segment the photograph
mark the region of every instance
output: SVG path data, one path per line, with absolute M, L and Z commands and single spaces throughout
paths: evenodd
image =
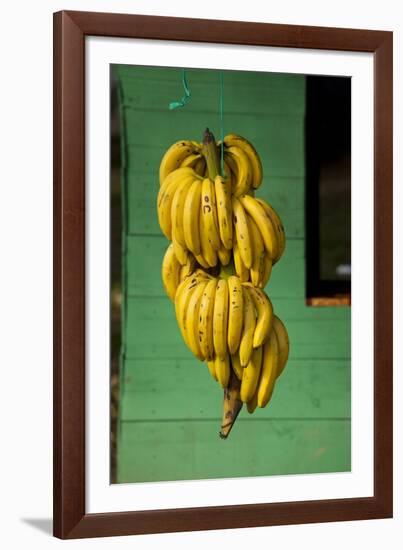
M 54 535 L 62 539 L 246 528 L 391 518 L 393 513 L 393 307 L 393 169 L 393 32 L 385 30 L 275 23 L 101 12 L 61 11 L 54 14 L 54 232 L 54 366 L 53 395 Z
M 355 548 L 396 550 L 403 531 L 403 492 L 395 489 L 403 476 L 403 400 L 398 397 L 403 348 L 398 312 L 403 310 L 401 224 L 403 162 L 394 162 L 403 134 L 403 48 L 403 12 L 390 0 L 378 3 L 339 1 L 334 9 L 320 0 L 232 3 L 206 0 L 202 3 L 98 0 L 23 2 L 6 2 L 1 35 L 5 83 L 1 88 L 4 182 L 2 233 L 5 246 L 2 293 L 4 360 L 2 484 L 2 547 L 8 550 L 48 550 L 98 548 L 201 550 L 278 547 L 282 550 L 335 550 Z
M 117 484 L 351 472 L 351 77 L 251 71 L 110 64 L 110 482 Z

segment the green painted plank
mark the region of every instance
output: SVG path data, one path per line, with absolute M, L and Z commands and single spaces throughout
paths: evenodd
M 179 139 L 189 139 L 200 140 L 202 133 L 207 126 L 219 136 L 219 122 L 218 117 L 198 113 L 194 113 L 190 121 L 185 109 L 175 112 L 175 119 L 168 124 L 161 123 L 166 117 L 161 117 L 161 113 L 151 112 L 126 110 L 127 130 L 127 137 L 128 156 L 127 165 L 129 171 L 147 171 L 151 169 L 156 174 L 161 159 L 167 148 Z M 272 115 L 265 117 L 265 124 L 261 125 L 262 115 L 245 114 L 237 116 L 237 122 L 231 125 L 231 131 L 235 131 L 248 139 L 253 143 L 262 159 L 264 171 L 267 177 L 279 176 L 284 177 L 304 177 L 304 151 L 303 147 L 304 119 L 299 116 Z
M 299 298 L 301 302 L 305 302 L 306 293 L 305 286 L 305 244 L 303 239 L 297 240 L 287 239 L 286 249 L 280 261 L 273 266 L 270 278 L 265 288 L 265 290 L 273 302 L 276 302 L 278 298 Z
M 164 236 L 131 236 L 127 238 L 127 271 L 128 275 L 127 290 L 129 296 L 165 296 L 161 278 L 161 266 L 163 257 L 169 243 Z M 281 261 L 273 267 L 271 278 L 266 289 L 272 299 L 279 297 L 305 297 L 304 276 L 300 276 L 304 274 L 304 242 L 300 240 L 288 240 L 286 251 Z
M 164 296 L 165 294 L 162 283 L 161 274 L 161 267 L 163 258 L 169 243 L 164 235 L 156 236 L 129 236 L 127 240 L 128 244 L 128 251 L 126 260 L 128 277 L 128 286 L 127 291 L 129 296 Z
M 120 456 L 118 474 L 118 482 L 130 482 L 191 479 L 220 478 L 351 471 L 350 420 L 257 420 L 250 422 L 239 419 L 227 441 L 219 440 L 218 433 L 220 423 L 215 420 L 209 421 L 155 422 L 123 422 L 121 427 Z
M 129 172 L 127 176 L 129 222 L 128 233 L 133 233 L 162 235 L 158 222 L 156 207 L 158 191 L 159 191 L 158 170 L 156 168 L 145 173 Z M 304 199 L 304 180 L 300 178 L 285 178 L 267 177 L 255 195 L 266 200 L 278 211 L 284 225 L 288 239 L 293 238 L 300 238 L 304 236 L 304 210 L 302 206 Z
M 346 307 L 330 308 L 314 308 L 305 306 L 301 299 L 276 299 L 273 303 L 275 311 L 285 323 L 289 333 L 291 344 L 291 353 L 300 358 L 348 358 L 350 354 L 350 309 Z M 139 298 L 128 298 L 128 313 L 126 329 L 126 358 L 133 358 L 188 358 L 192 356 L 190 352 L 183 342 L 176 322 L 173 304 L 166 298 Z
M 154 360 L 131 360 L 126 362 L 125 378 L 124 382 L 125 390 L 121 399 L 121 411 L 120 418 L 124 421 L 136 420 L 220 418 L 222 402 L 222 390 L 210 375 L 206 366 L 196 359 L 178 360 L 158 359 Z M 296 359 L 289 361 L 286 369 L 277 382 L 270 405 L 263 409 L 257 409 L 253 416 L 244 409 L 240 415 L 251 422 L 255 418 L 348 418 L 350 414 L 350 360 L 300 360 Z
M 248 113 L 262 114 L 266 116 L 271 114 L 302 115 L 305 107 L 303 95 L 296 97 L 295 88 L 291 87 L 258 86 L 247 81 L 237 84 L 226 79 L 224 93 L 226 126 L 230 128 L 234 116 L 241 115 L 245 112 L 245 105 L 249 106 Z M 165 114 L 171 101 L 183 95 L 179 81 L 176 77 L 174 81 L 152 81 L 152 85 L 156 86 L 156 93 L 149 94 L 150 81 L 143 79 L 138 79 L 127 82 L 123 88 L 124 109 L 151 111 L 159 111 Z M 191 87 L 192 97 L 186 108 L 189 114 L 200 113 L 216 115 L 219 102 L 219 94 L 218 81 L 213 84 L 202 82 L 194 77 Z
M 183 91 L 182 82 L 183 68 L 173 67 L 157 67 L 126 65 L 114 65 L 114 71 L 117 78 L 122 82 L 124 91 L 136 88 L 139 84 L 148 86 L 148 93 L 159 94 L 161 86 L 167 83 L 176 83 L 179 92 Z M 230 86 L 247 86 L 270 90 L 274 89 L 282 91 L 293 88 L 296 99 L 304 98 L 305 84 L 305 79 L 303 75 L 268 72 L 248 71 L 237 71 L 223 70 L 224 85 Z M 217 85 L 218 77 L 218 71 L 213 69 L 195 69 L 189 68 L 187 72 L 188 85 L 203 84 L 210 86 Z M 232 94 L 235 91 L 230 87 Z

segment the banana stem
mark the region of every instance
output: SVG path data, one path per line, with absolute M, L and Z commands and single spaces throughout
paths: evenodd
M 208 172 L 209 177 L 213 182 L 218 174 L 220 176 L 220 163 L 217 145 L 216 146 L 215 138 L 212 132 L 211 133 L 207 127 L 203 134 L 202 149 L 202 153 L 206 161 Z
M 225 439 L 227 438 L 241 409 L 243 404 L 240 398 L 240 382 L 231 367 L 231 372 L 228 387 L 224 389 L 223 414 L 221 428 L 219 434 L 220 438 Z M 220 163 L 219 152 L 213 134 L 207 127 L 203 135 L 202 149 L 202 153 L 206 161 L 209 178 L 214 181 L 217 175 L 221 175 L 220 168 Z M 219 276 L 226 279 L 235 273 L 233 260 L 226 266 L 221 266 Z
M 219 277 L 226 279 L 235 274 L 235 269 L 233 259 L 231 259 L 227 266 L 220 264 L 220 268 Z
M 243 404 L 240 398 L 240 382 L 231 368 L 230 382 L 228 386 L 224 391 L 223 413 L 221 429 L 219 433 L 220 438 L 225 439 L 227 438 L 230 432 L 241 409 Z

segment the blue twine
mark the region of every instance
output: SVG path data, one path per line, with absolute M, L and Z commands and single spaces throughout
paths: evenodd
M 184 107 L 191 97 L 191 94 L 188 85 L 186 75 L 186 69 L 183 69 L 182 81 L 185 94 L 179 101 L 176 101 L 169 103 L 169 109 L 171 110 L 175 110 L 173 109 Z
M 225 177 L 224 166 L 224 92 L 223 71 L 220 71 L 219 76 L 219 91 L 220 89 L 219 98 L 220 124 L 221 144 L 221 157 L 220 161 L 221 167 L 221 174 Z M 184 107 L 191 98 L 191 93 L 187 82 L 186 73 L 186 69 L 183 69 L 182 81 L 185 94 L 179 101 L 169 102 L 169 109 L 172 110 Z

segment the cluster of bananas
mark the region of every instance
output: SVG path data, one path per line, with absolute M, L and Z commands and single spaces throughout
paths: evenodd
M 209 149 L 194 141 L 181 141 L 174 144 L 165 153 L 160 166 L 160 188 L 157 201 L 158 218 L 162 231 L 170 241 L 162 263 L 162 280 L 167 294 L 175 304 L 176 316 L 184 341 L 196 357 L 207 363 L 210 373 L 226 389 L 232 371 L 240 381 L 240 398 L 252 413 L 257 406 L 264 407 L 269 402 L 276 379 L 284 369 L 288 356 L 289 345 L 287 331 L 278 317 L 274 315 L 271 302 L 263 289 L 269 280 L 273 266 L 281 257 L 285 248 L 285 235 L 283 226 L 277 213 L 268 203 L 254 196 L 254 192 L 262 183 L 262 164 L 254 147 L 243 137 L 232 134 L 225 137 L 223 143 L 214 143 L 218 158 L 222 147 L 225 175 L 215 174 L 214 179 L 210 179 Z
M 257 189 L 261 185 L 263 174 L 262 165 L 259 156 L 251 143 L 241 136 L 234 134 L 229 134 L 224 139 L 224 149 L 223 153 L 225 173 L 234 183 L 232 190 L 233 196 L 242 196 L 253 189 Z M 174 143 L 166 152 L 163 157 L 160 166 L 159 172 L 160 186 L 164 182 L 167 176 L 178 168 L 191 168 L 201 177 L 208 176 L 207 163 L 202 151 L 203 145 L 199 142 L 188 140 L 183 140 Z M 221 147 L 222 143 L 218 141 L 217 146 Z
M 285 245 L 285 236 L 282 224 L 275 210 L 265 201 L 247 194 L 237 197 L 231 192 L 231 175 L 224 179 L 221 175 L 216 176 L 214 182 L 209 178 L 199 176 L 192 167 L 180 167 L 171 172 L 162 182 L 158 196 L 158 216 L 160 227 L 167 238 L 172 241 L 176 257 L 183 266 L 186 262 L 190 253 L 205 270 L 218 264 L 226 265 L 230 262 L 233 250 L 236 273 L 244 281 L 250 281 L 257 286 L 264 287 L 268 282 L 273 264 L 277 262 L 283 253 Z

